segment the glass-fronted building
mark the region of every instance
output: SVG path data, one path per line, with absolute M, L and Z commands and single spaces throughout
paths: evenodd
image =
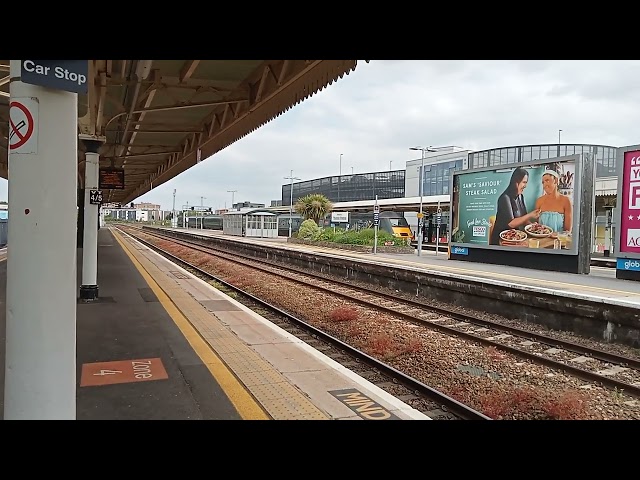
M 489 166 L 500 165 L 537 160 L 543 160 L 570 155 L 588 153 L 594 155 L 596 162 L 596 178 L 616 177 L 616 158 L 617 148 L 612 146 L 584 144 L 548 144 L 544 145 L 528 145 L 497 148 L 469 153 L 469 168 L 480 168 Z
M 312 180 L 293 183 L 293 205 L 300 198 L 310 194 L 321 194 L 327 197 L 331 202 L 342 202 L 368 200 L 374 199 L 376 195 L 381 199 L 405 197 L 405 170 L 396 170 L 388 171 L 325 177 Z M 282 188 L 282 205 L 288 207 L 291 203 L 291 184 L 284 184 Z
M 406 162 L 406 174 L 405 197 L 412 197 L 420 195 L 420 178 L 422 178 L 422 196 L 449 195 L 451 172 L 468 168 L 468 155 L 472 151 L 453 146 L 438 149 L 434 151 L 425 152 L 425 157 L 423 162 L 421 157 Z M 424 162 L 424 172 L 421 173 L 421 168 Z

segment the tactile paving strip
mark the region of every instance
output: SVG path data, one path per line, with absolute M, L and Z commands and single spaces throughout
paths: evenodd
M 328 417 L 318 410 L 319 409 L 309 402 L 301 402 L 298 398 L 299 391 L 293 386 L 286 381 L 274 384 L 269 384 L 255 385 L 249 388 L 252 393 L 260 402 L 270 415 L 275 419 L 294 419 L 317 420 L 327 419 Z

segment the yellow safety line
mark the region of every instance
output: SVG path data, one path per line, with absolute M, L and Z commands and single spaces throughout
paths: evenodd
M 212 349 L 177 306 L 132 253 L 124 241 L 120 238 L 120 234 L 114 230 L 111 230 L 114 236 L 127 255 L 153 291 L 166 311 L 178 327 L 193 349 L 219 384 L 242 418 L 246 420 L 266 420 L 271 419 L 246 389 Z

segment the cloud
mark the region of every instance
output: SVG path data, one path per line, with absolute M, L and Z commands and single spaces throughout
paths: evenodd
M 290 173 L 305 180 L 339 174 L 342 153 L 342 173 L 388 170 L 390 160 L 394 169 L 404 168 L 407 160 L 418 158 L 419 152 L 411 152 L 408 147 L 456 145 L 464 148 L 479 149 L 521 144 L 555 143 L 562 128 L 562 143 L 589 143 L 619 146 L 640 143 L 635 123 L 636 105 L 640 100 L 639 61 L 549 61 L 545 60 L 507 61 L 402 61 L 373 60 L 368 64 L 361 60 L 356 70 L 251 134 L 137 200 L 160 203 L 164 209 L 171 209 L 175 187 L 177 206 L 200 204 L 200 196 L 206 197 L 203 204 L 217 208 L 231 205 L 231 190 L 237 190 L 233 199 L 264 203 L 281 198 L 281 188 Z M 6 181 L 0 184 L 0 199 L 6 198 Z

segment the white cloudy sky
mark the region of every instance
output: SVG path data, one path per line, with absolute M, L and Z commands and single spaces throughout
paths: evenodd
M 408 147 L 421 144 L 437 146 L 454 145 L 475 150 L 517 144 L 557 143 L 558 129 L 562 129 L 562 143 L 588 143 L 618 146 L 640 143 L 636 119 L 637 106 L 640 102 L 640 61 L 410 61 L 372 61 L 368 64 L 359 60 L 356 70 L 264 126 L 182 174 L 136 200 L 158 203 L 166 210 L 172 209 L 173 188 L 177 190 L 175 206 L 200 204 L 200 196 L 206 197 L 203 203 L 216 209 L 231 205 L 231 190 L 236 190 L 235 199 L 270 204 L 271 200 L 281 198 L 281 187 L 291 170 L 296 177 L 306 180 L 339 173 L 341 152 L 343 174 L 383 170 L 404 168 L 407 160 L 419 157 L 419 152 L 410 151 Z M 7 199 L 7 181 L 0 180 L 0 199 Z

